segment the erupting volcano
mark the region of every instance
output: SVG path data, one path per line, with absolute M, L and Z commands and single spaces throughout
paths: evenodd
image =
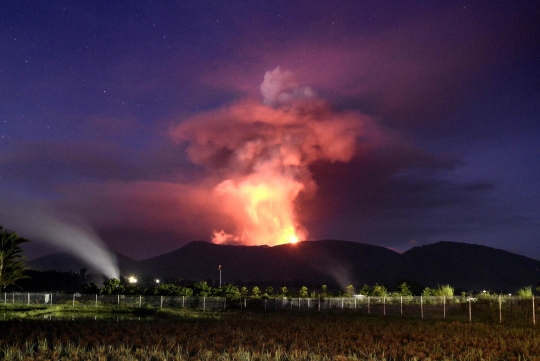
M 257 245 L 275 245 L 308 239 L 308 231 L 300 224 L 295 203 L 301 193 L 307 196 L 313 196 L 317 188 L 309 166 L 317 161 L 338 162 L 349 162 L 354 156 L 360 135 L 365 139 L 374 130 L 371 118 L 356 112 L 337 113 L 333 111 L 326 102 L 317 97 L 312 88 L 298 86 L 289 71 L 282 71 L 279 67 L 266 73 L 260 88 L 263 97 L 262 101 L 246 100 L 224 108 L 197 115 L 172 130 L 173 137 L 188 144 L 187 151 L 190 160 L 207 171 L 214 211 L 227 220 L 221 227 L 215 229 L 211 240 L 215 243 Z

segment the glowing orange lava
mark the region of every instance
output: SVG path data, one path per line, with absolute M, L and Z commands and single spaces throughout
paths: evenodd
M 227 180 L 221 183 L 216 187 L 215 192 L 225 203 L 237 205 L 229 214 L 235 219 L 235 223 L 243 225 L 242 235 L 234 236 L 223 231 L 214 233 L 212 240 L 215 243 L 242 243 L 276 245 L 288 243 L 296 243 L 299 239 L 307 237 L 307 232 L 296 220 L 293 201 L 304 187 L 302 183 L 291 177 L 286 177 L 271 171 L 251 174 L 240 181 Z

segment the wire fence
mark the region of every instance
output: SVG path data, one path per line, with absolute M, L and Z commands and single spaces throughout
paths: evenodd
M 208 310 L 222 309 L 226 308 L 227 302 L 225 298 L 215 297 L 196 297 L 174 296 L 123 295 L 82 294 L 78 293 L 71 294 L 61 293 L 20 293 L 15 292 L 3 294 L 2 304 L 8 305 L 66 305 L 81 308 L 90 308 L 104 306 L 112 306 L 136 308 L 188 308 Z
M 9 305 L 66 305 L 79 308 L 90 308 L 102 306 L 111 306 L 137 308 L 186 308 L 207 310 L 244 309 L 264 311 L 354 312 L 377 316 L 397 316 L 426 319 L 441 319 L 498 323 L 538 324 L 540 315 L 540 299 L 536 297 L 524 297 L 504 295 L 492 295 L 475 297 L 457 296 L 403 296 L 375 297 L 369 296 L 302 298 L 281 297 L 265 299 L 249 297 L 232 300 L 220 297 L 155 296 L 143 295 L 119 295 L 48 293 L 14 293 L 3 293 L 0 304 Z
M 368 296 L 335 298 L 281 298 L 265 300 L 244 299 L 244 307 L 271 310 L 310 311 L 308 310 L 326 311 L 357 312 L 377 316 L 399 316 L 426 319 L 440 319 L 505 323 L 538 324 L 540 311 L 536 307 L 540 305 L 538 297 L 527 297 L 490 295 L 481 297 L 448 296 L 407 296 L 373 297 Z

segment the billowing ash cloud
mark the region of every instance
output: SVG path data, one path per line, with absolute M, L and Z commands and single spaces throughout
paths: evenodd
M 311 88 L 306 86 L 300 88 L 294 80 L 292 72 L 288 71 L 282 71 L 278 66 L 275 70 L 266 72 L 263 82 L 260 87 L 261 93 L 263 97 L 263 103 L 269 105 L 275 105 L 286 104 L 295 100 L 315 98 L 316 94 Z
M 301 87 L 295 82 L 292 74 L 279 68 L 267 72 L 260 87 L 264 101 L 246 101 L 224 108 L 194 116 L 172 130 L 172 136 L 179 141 L 188 143 L 187 152 L 191 161 L 205 168 L 212 188 L 213 211 L 228 219 L 227 225 L 221 229 L 214 229 L 213 242 L 258 245 L 264 244 L 273 245 L 307 239 L 308 232 L 299 221 L 295 202 L 300 194 L 312 196 L 317 188 L 309 168 L 314 162 L 349 162 L 355 155 L 359 139 L 365 140 L 379 136 L 370 118 L 356 112 L 336 113 L 308 87 Z

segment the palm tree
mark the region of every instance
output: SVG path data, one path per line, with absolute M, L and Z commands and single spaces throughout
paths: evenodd
M 15 285 L 15 282 L 21 279 L 27 278 L 29 277 L 24 275 L 24 271 L 27 269 L 23 261 L 22 255 L 23 251 L 20 247 L 21 244 L 28 242 L 25 238 L 19 237 L 14 231 L 3 229 L 0 225 L 0 291 L 10 285 Z

